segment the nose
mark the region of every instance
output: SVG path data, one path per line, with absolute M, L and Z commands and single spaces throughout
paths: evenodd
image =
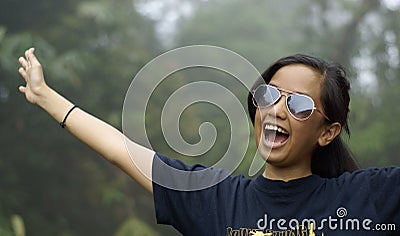
M 285 119 L 286 119 L 288 114 L 287 113 L 286 103 L 287 95 L 283 94 L 281 94 L 281 96 L 277 102 L 268 110 L 268 116 L 273 117 L 284 120 Z

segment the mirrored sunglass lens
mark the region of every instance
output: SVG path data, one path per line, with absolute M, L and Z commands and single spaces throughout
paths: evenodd
M 312 114 L 313 110 L 313 103 L 312 99 L 305 96 L 297 95 L 296 94 L 289 96 L 287 99 L 287 104 L 290 112 L 297 118 L 301 119 L 305 119 L 309 117 Z
M 261 86 L 257 88 L 254 93 L 254 97 L 258 106 L 263 107 L 271 106 L 279 97 L 280 95 L 278 90 L 270 86 Z

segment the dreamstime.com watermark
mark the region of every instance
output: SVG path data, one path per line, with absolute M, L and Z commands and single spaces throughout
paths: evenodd
M 333 231 L 337 230 L 342 231 L 396 231 L 396 224 L 392 223 L 374 223 L 372 219 L 366 218 L 362 219 L 356 218 L 347 218 L 348 214 L 347 209 L 343 207 L 339 207 L 336 212 L 336 216 L 329 216 L 318 221 L 312 218 L 308 218 L 300 220 L 296 219 L 279 219 L 269 218 L 268 214 L 264 214 L 264 216 L 257 221 L 257 227 L 261 230 L 273 229 L 277 229 L 283 231 L 295 229 L 302 227 L 309 229 L 312 227 L 315 230 L 323 231 L 327 229 Z

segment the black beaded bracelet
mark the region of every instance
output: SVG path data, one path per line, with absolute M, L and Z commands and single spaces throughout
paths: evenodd
M 61 128 L 65 128 L 66 124 L 65 123 L 67 119 L 67 118 L 72 111 L 79 106 L 74 105 L 67 113 L 64 118 L 63 120 L 60 124 Z

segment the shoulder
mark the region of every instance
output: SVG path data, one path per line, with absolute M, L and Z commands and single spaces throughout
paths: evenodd
M 249 179 L 239 176 L 232 177 L 226 170 L 209 167 L 205 167 L 201 165 L 187 165 L 183 162 L 179 160 L 175 160 L 158 153 L 154 158 L 153 167 L 153 193 L 157 222 L 174 226 L 180 233 L 193 235 L 193 231 L 198 235 L 214 235 L 218 231 L 217 235 L 222 235 L 223 225 L 227 225 L 233 214 L 231 209 L 235 209 L 238 199 L 242 199 L 243 190 L 249 181 Z M 189 222 L 196 222 L 195 224 Z
M 377 168 L 377 167 L 362 169 L 351 172 L 346 172 L 340 176 L 339 175 L 339 179 L 355 180 L 360 179 L 366 179 L 387 178 L 399 178 L 400 176 L 400 167 L 392 166 L 391 167 L 387 167 Z
M 400 167 L 391 166 L 393 167 L 372 168 L 368 168 L 354 171 L 355 172 L 346 172 L 336 178 L 331 179 L 327 179 L 327 182 L 333 182 L 339 186 L 346 185 L 353 185 L 351 186 L 360 185 L 367 185 L 373 187 L 380 187 L 390 185 L 400 184 Z
M 226 187 L 230 186 L 232 188 L 237 187 L 249 182 L 250 180 L 241 175 L 232 177 L 230 172 L 224 169 L 204 166 L 199 164 L 192 165 L 188 165 L 179 160 L 173 159 L 159 153 L 156 153 L 153 163 L 153 184 L 161 186 L 169 189 L 183 191 L 193 191 L 206 189 L 217 186 L 220 187 Z

